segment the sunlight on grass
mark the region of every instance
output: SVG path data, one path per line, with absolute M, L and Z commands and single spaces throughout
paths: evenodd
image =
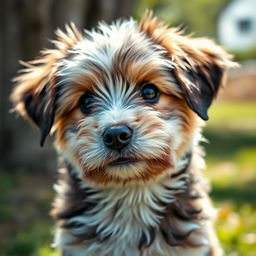
M 58 256 L 62 255 L 59 253 L 61 252 L 55 251 L 53 249 L 49 248 L 49 246 L 43 246 L 39 248 L 35 255 L 36 256 Z
M 227 129 L 243 131 L 247 132 L 251 132 L 256 131 L 256 102 L 215 102 L 209 111 L 210 120 L 207 122 L 207 126 L 213 128 Z
M 213 188 L 212 197 L 216 206 L 219 207 L 219 213 L 216 225 L 217 231 L 227 256 L 254 256 L 256 251 L 256 202 L 255 198 L 256 190 L 256 102 L 251 102 L 241 103 L 219 102 L 214 105 L 210 112 L 210 120 L 206 126 L 205 137 L 209 140 L 209 144 L 204 145 L 207 152 L 206 162 L 208 167 L 205 173 L 210 180 Z
M 228 255 L 238 255 L 245 256 L 243 255 L 251 256 L 255 255 L 256 247 L 256 235 L 255 231 L 256 225 L 256 212 L 255 208 L 248 204 L 244 203 L 239 208 L 234 206 L 232 203 L 226 203 L 222 205 L 222 209 L 220 210 L 218 219 L 217 226 L 218 235 L 221 241 L 227 256 Z

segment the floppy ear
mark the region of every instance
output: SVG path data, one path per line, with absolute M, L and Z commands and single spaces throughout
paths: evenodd
M 21 75 L 20 75 L 14 79 L 17 85 L 14 89 L 10 99 L 14 105 L 14 110 L 16 111 L 26 119 L 30 120 L 40 128 L 41 134 L 40 145 L 42 146 L 53 125 L 55 116 L 57 91 L 57 80 L 58 62 L 68 56 L 70 47 L 71 48 L 77 43 L 82 40 L 82 36 L 73 24 L 66 26 L 66 34 L 59 30 L 57 30 L 57 41 L 53 41 L 56 49 L 42 51 L 42 54 L 40 59 L 26 63 L 22 62 L 26 69 L 21 70 Z
M 139 29 L 155 43 L 167 50 L 165 57 L 171 59 L 174 65 L 174 69 L 170 72 L 175 76 L 184 98 L 188 106 L 204 120 L 208 119 L 207 111 L 224 80 L 226 71 L 230 67 L 237 67 L 238 65 L 231 61 L 232 57 L 228 54 L 220 47 L 210 40 L 202 38 L 192 38 L 189 36 L 185 36 L 176 28 L 169 28 L 162 22 L 153 17 L 152 12 L 146 12 L 139 25 Z
M 184 95 L 185 100 L 189 107 L 203 119 L 208 121 L 208 116 L 207 112 L 215 96 L 216 96 L 222 81 L 223 75 L 225 71 L 215 65 L 211 65 L 211 67 L 206 68 L 207 75 L 200 71 L 186 70 L 181 76 L 177 76 L 177 78 L 180 83 L 181 88 Z M 186 79 L 181 77 L 186 75 Z M 189 80 L 188 84 L 186 80 Z M 191 85 L 189 86 L 189 82 Z
M 24 109 L 26 112 L 27 117 L 31 120 L 40 128 L 41 134 L 40 142 L 40 146 L 43 146 L 45 140 L 51 129 L 54 122 L 56 102 L 56 92 L 55 94 L 56 87 L 51 86 L 47 84 L 42 88 L 42 90 L 34 95 L 33 92 L 29 91 L 23 94 L 22 99 L 24 103 Z
M 41 134 L 40 145 L 43 146 L 45 140 L 50 131 L 53 124 L 54 123 L 56 95 L 56 90 L 54 72 L 53 63 L 49 62 L 43 64 L 42 61 L 47 59 L 50 61 L 50 55 L 46 56 L 39 61 L 41 62 L 38 66 L 34 61 L 34 66 L 31 64 L 23 63 L 27 68 L 23 70 L 23 74 L 14 79 L 18 85 L 14 90 L 11 96 L 11 99 L 15 106 L 15 110 L 25 118 L 31 121 L 35 124 L 40 128 Z M 53 60 L 53 55 L 51 57 Z
M 220 47 L 211 41 L 206 39 L 191 39 L 186 38 L 185 42 L 189 45 L 182 44 L 183 56 L 177 56 L 177 64 L 173 71 L 180 87 L 187 105 L 204 120 L 208 120 L 208 116 L 207 111 L 226 77 L 226 72 L 229 67 L 236 67 L 235 63 L 230 61 L 231 57 Z

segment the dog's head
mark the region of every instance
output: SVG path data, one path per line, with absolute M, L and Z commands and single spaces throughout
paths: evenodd
M 171 171 L 176 164 L 195 142 L 199 119 L 208 120 L 207 110 L 221 85 L 227 68 L 234 65 L 225 51 L 208 39 L 194 39 L 182 35 L 177 29 L 169 28 L 150 15 L 146 15 L 138 25 L 133 19 L 117 22 L 111 25 L 101 24 L 96 29 L 82 36 L 73 25 L 69 26 L 66 33 L 57 30 L 56 49 L 43 51 L 41 59 L 25 64 L 26 68 L 22 74 L 15 79 L 18 84 L 11 96 L 18 112 L 35 123 L 41 129 L 41 146 L 50 131 L 55 132 L 57 148 L 76 169 L 82 178 L 98 184 L 121 183 L 130 181 L 154 179 L 167 172 Z

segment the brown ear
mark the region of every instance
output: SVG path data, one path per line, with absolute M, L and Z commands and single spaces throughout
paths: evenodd
M 173 70 L 175 75 L 186 102 L 188 106 L 204 120 L 208 120 L 208 116 L 207 112 L 213 100 L 216 96 L 221 85 L 226 72 L 226 68 L 218 65 L 216 63 L 208 62 L 210 63 L 199 65 L 195 63 L 193 67 L 190 63 L 185 64 L 186 68 L 177 67 Z M 183 61 L 187 62 L 186 60 Z
M 208 120 L 208 116 L 207 111 L 218 92 L 225 79 L 227 70 L 230 67 L 237 67 L 237 64 L 231 61 L 231 56 L 228 54 L 220 47 L 210 40 L 201 38 L 195 39 L 184 37 L 184 43 L 179 44 L 183 54 L 180 56 L 173 56 L 176 61 L 176 66 L 173 71 L 182 92 L 187 105 L 204 120 Z M 179 36 L 180 39 L 183 36 Z
M 53 42 L 56 47 L 55 49 L 43 51 L 40 59 L 27 63 L 22 63 L 26 68 L 20 71 L 23 73 L 14 79 L 17 85 L 13 91 L 11 99 L 14 105 L 14 109 L 25 118 L 36 124 L 41 129 L 41 134 L 40 145 L 43 146 L 44 142 L 52 127 L 54 122 L 57 92 L 57 72 L 58 70 L 57 63 L 69 55 L 69 49 L 82 40 L 82 36 L 73 24 L 69 26 L 66 26 L 66 34 L 59 30 L 57 30 L 57 41 Z
M 43 146 L 46 138 L 50 131 L 54 122 L 55 115 L 56 99 L 55 101 L 56 97 L 55 89 L 49 89 L 46 85 L 39 94 L 33 95 L 33 93 L 29 92 L 24 94 L 23 97 L 24 105 L 26 112 L 26 113 L 33 122 L 40 128 L 41 134 L 40 142 L 40 146 Z
M 185 36 L 176 28 L 169 28 L 162 22 L 153 17 L 152 12 L 147 12 L 142 19 L 139 25 L 139 29 L 155 42 L 167 50 L 166 57 L 171 59 L 174 63 L 174 68 L 172 72 L 176 78 L 182 94 L 188 106 L 204 120 L 208 119 L 207 111 L 224 80 L 226 71 L 230 67 L 237 67 L 238 65 L 231 61 L 232 57 L 228 54 L 220 47 L 210 40 L 202 38 L 192 38 L 189 36 Z
M 25 118 L 31 121 L 35 124 L 40 128 L 41 134 L 40 145 L 43 146 L 45 140 L 50 131 L 53 124 L 54 123 L 56 95 L 56 85 L 54 81 L 55 77 L 54 78 L 55 73 L 54 68 L 50 60 L 50 56 L 51 55 L 47 56 L 48 61 L 46 65 L 46 63 L 42 63 L 43 59 L 39 60 L 42 62 L 38 65 L 33 65 L 24 63 L 27 68 L 23 70 L 23 74 L 14 79 L 18 84 L 11 95 L 11 99 L 15 106 L 15 110 Z M 54 58 L 51 57 L 52 63 Z

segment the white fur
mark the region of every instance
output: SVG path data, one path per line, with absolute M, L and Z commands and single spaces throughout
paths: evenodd
M 175 79 L 165 70 L 172 69 L 175 65 L 174 61 L 164 58 L 167 50 L 156 44 L 139 31 L 136 26 L 136 22 L 132 19 L 125 21 L 119 21 L 110 25 L 102 23 L 98 26 L 97 30 L 87 31 L 85 35 L 84 40 L 77 44 L 71 49 L 69 50 L 71 57 L 60 61 L 56 64 L 59 68 L 58 76 L 61 78 L 60 85 L 67 84 L 71 84 L 81 77 L 90 75 L 94 77 L 95 81 L 101 82 L 100 78 L 94 75 L 95 68 L 100 71 L 103 75 L 107 75 L 113 66 L 114 59 L 121 51 L 136 50 L 136 55 L 129 58 L 133 58 L 132 64 L 139 74 L 147 71 L 146 67 L 149 65 L 154 66 L 166 79 L 168 84 L 167 89 L 178 96 L 181 90 L 175 85 Z M 125 63 L 126 59 L 120 60 Z M 139 67 L 143 66 L 143 69 L 135 67 Z
M 64 249 L 66 253 L 71 256 L 134 256 L 162 256 L 166 255 L 183 256 L 205 256 L 208 251 L 207 247 L 210 238 L 208 234 L 211 227 L 204 226 L 203 220 L 201 224 L 189 223 L 184 224 L 184 230 L 188 230 L 192 228 L 199 231 L 193 233 L 194 238 L 202 245 L 196 248 L 170 247 L 164 241 L 160 233 L 158 233 L 152 245 L 140 253 L 137 246 L 143 232 L 147 232 L 149 226 L 157 227 L 162 219 L 156 213 L 156 211 L 164 212 L 165 208 L 157 203 L 159 199 L 166 204 L 175 202 L 175 194 L 180 193 L 185 189 L 184 177 L 188 174 L 184 174 L 176 178 L 171 179 L 169 174 L 160 178 L 156 181 L 135 183 L 119 187 L 109 187 L 101 190 L 97 193 L 90 196 L 86 200 L 98 202 L 97 206 L 90 211 L 78 216 L 69 219 L 69 223 L 76 222 L 83 225 L 73 229 L 71 233 L 77 235 L 85 233 L 92 226 L 96 226 L 103 239 L 105 237 L 110 236 L 105 242 L 97 243 L 97 241 L 86 241 L 83 245 L 75 246 L 70 246 L 67 244 L 73 241 L 72 235 L 59 227 L 56 233 L 54 246 Z M 80 185 L 84 188 L 98 191 L 85 182 Z M 208 207 L 209 215 L 212 214 L 210 204 Z M 184 161 L 178 165 L 183 168 Z M 170 193 L 169 189 L 178 188 Z M 61 188 L 55 187 L 59 193 Z M 148 240 L 150 235 L 145 233 Z

